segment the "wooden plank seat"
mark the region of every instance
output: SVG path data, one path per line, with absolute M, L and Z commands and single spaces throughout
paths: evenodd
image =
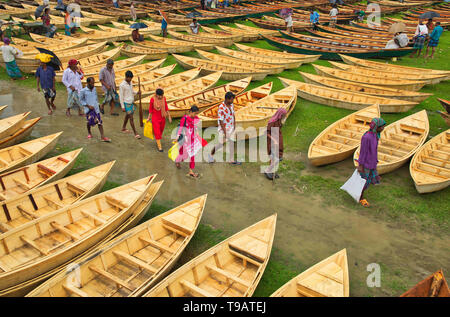
M 245 235 L 235 240 L 230 242 L 229 243 L 229 247 L 234 250 L 248 257 L 253 258 L 262 263 L 264 262 L 267 256 L 268 246 L 267 242 L 258 239 L 251 235 Z
M 57 159 L 66 163 L 69 163 L 71 161 L 67 159 L 59 156 Z
M 7 166 L 11 163 L 1 158 L 0 159 L 0 163 L 4 165 L 2 166 Z
M 215 297 L 215 295 L 203 289 L 188 281 L 184 279 L 180 281 L 180 284 L 186 288 L 192 293 L 197 296 L 204 297 Z
M 167 246 L 155 240 L 151 239 L 147 239 L 143 237 L 139 237 L 139 240 L 149 245 L 158 249 L 163 252 L 167 252 L 171 254 L 175 254 L 173 253 L 177 252 L 171 249 Z
M 104 223 L 108 222 L 104 219 L 100 217 L 95 214 L 88 211 L 82 210 L 79 211 L 85 216 L 93 219 L 93 220 L 102 224 L 106 224 Z
M 16 208 L 23 214 L 27 217 L 32 219 L 36 219 L 40 216 L 32 211 L 27 210 L 21 205 L 17 205 Z
M 251 282 L 245 280 L 237 276 L 236 276 L 230 272 L 219 268 L 215 266 L 210 265 L 206 265 L 206 267 L 207 269 L 212 271 L 223 276 L 232 281 L 240 284 L 248 288 L 249 287 L 251 286 Z
M 241 253 L 239 250 L 235 250 L 230 248 L 229 253 L 240 258 L 243 260 L 244 264 L 247 262 L 251 263 L 257 266 L 263 265 L 261 264 L 264 262 L 261 262 L 258 260 L 252 258 L 246 255 Z
M 121 251 L 113 251 L 113 254 L 119 258 L 127 262 L 135 265 L 142 269 L 147 271 L 151 273 L 152 274 L 156 273 L 158 270 L 145 262 L 133 256 Z
M 30 156 L 34 153 L 20 146 L 18 147 L 17 147 L 20 153 L 25 156 Z
M 6 232 L 13 229 L 13 227 L 12 227 L 6 223 L 0 222 L 0 231 L 2 232 Z
M 72 231 L 54 221 L 50 223 L 52 226 L 53 227 L 61 232 L 72 239 L 72 240 L 76 240 L 80 239 L 80 236 Z
M 123 209 L 128 208 L 128 204 L 127 204 L 124 202 L 111 196 L 112 195 L 105 195 L 105 198 L 108 203 L 114 207 L 116 207 L 120 209 Z
M 67 189 L 73 193 L 77 196 L 80 196 L 84 194 L 87 190 L 80 186 L 71 182 L 67 181 L 66 183 L 67 187 Z
M 49 205 L 54 205 L 56 208 L 57 209 L 63 208 L 64 206 L 64 205 L 57 201 L 56 201 L 52 198 L 47 195 L 45 195 L 43 196 L 44 200 L 46 200 Z
M 56 171 L 45 166 L 41 164 L 39 164 L 37 165 L 38 171 L 39 173 L 46 177 L 50 177 L 55 174 L 56 174 Z
M 302 295 L 306 297 L 324 297 L 326 296 L 304 285 L 299 281 L 298 283 L 297 281 L 297 292 Z
M 131 291 L 135 290 L 134 289 L 128 282 L 124 281 L 110 273 L 104 270 L 90 264 L 89 269 L 92 271 L 109 280 L 113 282 L 117 285 L 118 288 L 123 287 Z
M 80 297 L 89 297 L 89 295 L 83 291 L 78 288 L 75 287 L 70 285 L 64 284 L 63 287 L 68 293 L 79 296 Z
M 13 178 L 13 180 L 19 187 L 23 187 L 24 189 L 28 191 L 29 190 L 32 188 L 34 188 L 21 180 L 17 178 Z
M 163 223 L 162 226 L 168 230 L 173 232 L 174 233 L 178 234 L 184 237 L 188 237 L 189 235 L 184 232 L 172 227 L 173 226 L 168 225 Z
M 409 132 L 410 134 L 414 133 L 418 134 L 422 135 L 421 134 L 425 133 L 425 129 L 416 127 L 414 126 L 409 125 L 402 123 L 400 125 L 401 130 L 403 130 Z
M 187 213 L 180 210 L 162 218 L 162 222 L 167 225 L 178 230 L 179 231 L 183 232 L 188 235 L 192 233 L 196 226 L 196 222 L 197 220 L 196 216 L 193 216 Z
M 365 124 L 369 124 L 372 120 L 372 118 L 361 114 L 355 114 L 354 118 L 356 119 L 354 120 L 363 121 L 364 123 Z
M 41 253 L 43 255 L 48 255 L 49 253 L 48 251 L 43 249 L 40 247 L 33 241 L 29 239 L 25 236 L 21 235 L 23 236 L 20 236 L 20 239 L 25 243 Z

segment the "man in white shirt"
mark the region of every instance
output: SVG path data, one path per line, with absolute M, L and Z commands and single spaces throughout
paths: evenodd
M 66 86 L 68 94 L 67 106 L 66 115 L 71 117 L 70 108 L 77 107 L 79 108 L 79 115 L 82 116 L 84 115 L 81 104 L 79 98 L 79 94 L 82 88 L 81 80 L 83 79 L 84 75 L 81 69 L 78 68 L 78 61 L 74 59 L 70 59 L 68 63 L 69 67 L 64 70 L 62 80 L 63 84 Z
M 387 42 L 385 49 L 395 49 L 402 48 L 407 46 L 409 42 L 409 40 L 406 34 L 401 32 L 397 32 L 399 33 L 396 33 L 393 39 Z
M 331 9 L 329 14 L 330 16 L 330 21 L 329 26 L 335 28 L 335 26 L 337 22 L 337 18 L 338 12 L 337 5 L 333 5 L 332 9 Z
M 120 103 L 121 105 L 122 111 L 126 111 L 126 113 L 121 131 L 124 133 L 129 133 L 131 132 L 125 128 L 129 119 L 129 121 L 134 133 L 136 139 L 140 139 L 141 137 L 136 131 L 133 116 L 135 109 L 134 101 L 134 97 L 137 93 L 140 98 L 140 92 L 138 93 L 134 92 L 132 83 L 132 79 L 134 76 L 130 70 L 125 73 L 125 79 L 119 86 Z
M 190 28 L 193 34 L 198 34 L 199 32 L 200 25 L 201 24 L 197 23 L 197 19 L 193 19 L 193 21 L 190 25 Z
M 287 29 L 286 31 L 289 32 L 293 32 L 293 25 L 292 12 L 290 9 L 284 16 L 284 18 Z

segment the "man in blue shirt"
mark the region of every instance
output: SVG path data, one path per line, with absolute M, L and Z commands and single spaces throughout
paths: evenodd
M 317 24 L 319 24 L 319 15 L 315 10 L 311 8 L 310 11 L 310 21 L 313 27 L 313 30 L 317 30 Z
M 85 111 L 87 121 L 88 139 L 92 139 L 91 128 L 93 126 L 98 125 L 99 130 L 101 135 L 101 141 L 106 142 L 112 142 L 109 138 L 105 137 L 100 113 L 100 109 L 98 101 L 97 92 L 95 86 L 95 79 L 92 77 L 87 77 L 87 86 L 80 91 L 80 103 L 84 108 L 84 113 Z
M 432 32 L 429 38 L 429 40 L 424 58 L 427 58 L 428 54 L 428 50 L 430 46 L 431 48 L 431 56 L 430 56 L 433 60 L 436 47 L 438 46 L 440 37 L 441 36 L 443 32 L 443 28 L 440 26 L 440 22 L 436 22 L 436 26 L 434 27 Z
M 45 100 L 48 108 L 48 114 L 51 115 L 56 108 L 54 102 L 56 94 L 55 83 L 55 77 L 56 75 L 54 69 L 46 64 L 46 63 L 41 61 L 40 67 L 36 71 L 35 75 L 37 82 L 37 88 L 38 92 L 43 91 Z

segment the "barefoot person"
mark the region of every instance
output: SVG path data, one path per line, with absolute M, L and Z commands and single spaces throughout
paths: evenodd
M 66 115 L 71 117 L 70 108 L 78 107 L 80 116 L 84 115 L 81 106 L 79 98 L 79 93 L 82 89 L 82 85 L 81 80 L 83 79 L 84 75 L 82 71 L 78 66 L 79 62 L 75 59 L 71 59 L 68 63 L 68 68 L 65 69 L 63 73 L 62 80 L 63 84 L 66 86 L 68 94 L 67 106 Z
M 101 137 L 101 141 L 106 142 L 112 142 L 109 138 L 105 137 L 103 127 L 98 100 L 97 93 L 95 86 L 95 79 L 92 77 L 87 77 L 87 86 L 81 90 L 80 95 L 80 101 L 84 109 L 87 121 L 88 139 L 92 139 L 91 127 L 98 125 L 99 130 Z
M 358 163 L 358 171 L 361 177 L 367 181 L 364 187 L 360 197 L 360 201 L 361 205 L 368 207 L 370 206 L 366 199 L 363 198 L 364 192 L 366 191 L 370 184 L 377 184 L 381 181 L 377 171 L 378 155 L 378 143 L 380 138 L 380 134 L 383 130 L 386 124 L 385 120 L 381 118 L 375 118 L 371 121 L 369 130 L 362 136 L 359 157 L 357 161 Z
M 428 56 L 428 50 L 431 46 L 431 54 L 430 56 L 433 60 L 436 47 L 438 46 L 439 42 L 439 40 L 443 32 L 443 28 L 440 26 L 440 22 L 436 22 L 436 24 L 432 31 L 430 35 L 430 37 L 425 54 L 425 58 L 429 57 Z
M 158 151 L 163 152 L 161 141 L 166 122 L 166 118 L 168 118 L 170 123 L 173 121 L 168 110 L 168 106 L 165 98 L 163 89 L 159 88 L 156 91 L 155 95 L 151 98 L 149 108 L 149 115 L 147 121 L 152 122 L 152 126 L 153 132 L 157 145 Z
M 54 104 L 55 96 L 56 98 L 55 79 L 56 75 L 54 69 L 41 59 L 41 64 L 38 68 L 35 73 L 37 84 L 37 88 L 38 92 L 43 91 L 45 100 L 48 108 L 48 114 L 51 115 L 56 108 Z M 50 62 L 50 57 L 49 60 Z
M 10 40 L 8 37 L 4 37 L 3 42 L 5 44 L 0 47 L 0 51 L 2 52 L 2 56 L 6 66 L 6 71 L 7 73 L 11 78 L 13 80 L 19 79 L 24 80 L 25 78 L 22 74 L 18 66 L 17 65 L 15 58 L 19 55 L 19 51 L 15 48 L 9 45 L 10 44 Z
M 419 57 L 422 51 L 425 42 L 428 35 L 428 29 L 426 25 L 424 25 L 422 20 L 420 20 L 415 32 L 414 39 L 414 44 L 413 48 L 417 49 L 411 55 L 413 58 L 417 51 L 417 57 Z
M 189 114 L 182 117 L 180 121 L 180 126 L 177 132 L 177 138 L 178 142 L 182 144 L 179 150 L 179 154 L 175 161 L 176 167 L 181 169 L 181 162 L 187 160 L 185 159 L 190 158 L 189 171 L 188 175 L 196 179 L 199 175 L 194 172 L 195 164 L 195 156 L 197 152 L 201 149 L 202 145 L 202 140 L 199 135 L 198 130 L 198 126 L 200 121 L 197 115 L 200 109 L 196 106 L 192 106 L 190 109 Z
M 102 114 L 104 114 L 104 108 L 105 104 L 110 103 L 110 114 L 114 116 L 118 116 L 120 114 L 114 112 L 114 107 L 117 101 L 119 103 L 119 97 L 117 93 L 117 89 L 115 81 L 114 61 L 108 58 L 106 66 L 101 69 L 99 75 L 99 79 L 102 85 L 102 89 L 105 94 L 104 100 L 100 107 Z
M 127 122 L 129 120 L 136 139 L 140 139 L 141 137 L 136 131 L 133 116 L 135 109 L 134 100 L 134 96 L 139 93 L 133 92 L 132 78 L 133 80 L 133 74 L 130 70 L 125 73 L 125 79 L 119 86 L 120 103 L 122 108 L 122 111 L 126 111 L 126 113 L 121 131 L 124 133 L 130 133 L 130 131 L 126 129 Z
M 335 28 L 336 26 L 337 21 L 337 17 L 339 12 L 336 4 L 333 4 L 332 8 L 329 13 L 330 18 L 329 27 Z
M 283 157 L 283 144 L 282 127 L 286 117 L 287 113 L 286 109 L 280 107 L 268 122 L 267 129 L 267 151 L 270 158 L 270 165 L 265 172 L 266 177 L 271 180 L 279 177 L 276 171 L 278 168 L 279 161 L 282 161 Z

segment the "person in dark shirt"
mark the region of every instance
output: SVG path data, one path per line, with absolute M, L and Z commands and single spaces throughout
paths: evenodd
M 56 75 L 54 70 L 52 67 L 41 61 L 41 65 L 36 71 L 37 88 L 38 92 L 43 91 L 44 96 L 48 109 L 48 114 L 51 115 L 56 108 L 54 101 L 56 96 L 55 81 L 55 77 Z

